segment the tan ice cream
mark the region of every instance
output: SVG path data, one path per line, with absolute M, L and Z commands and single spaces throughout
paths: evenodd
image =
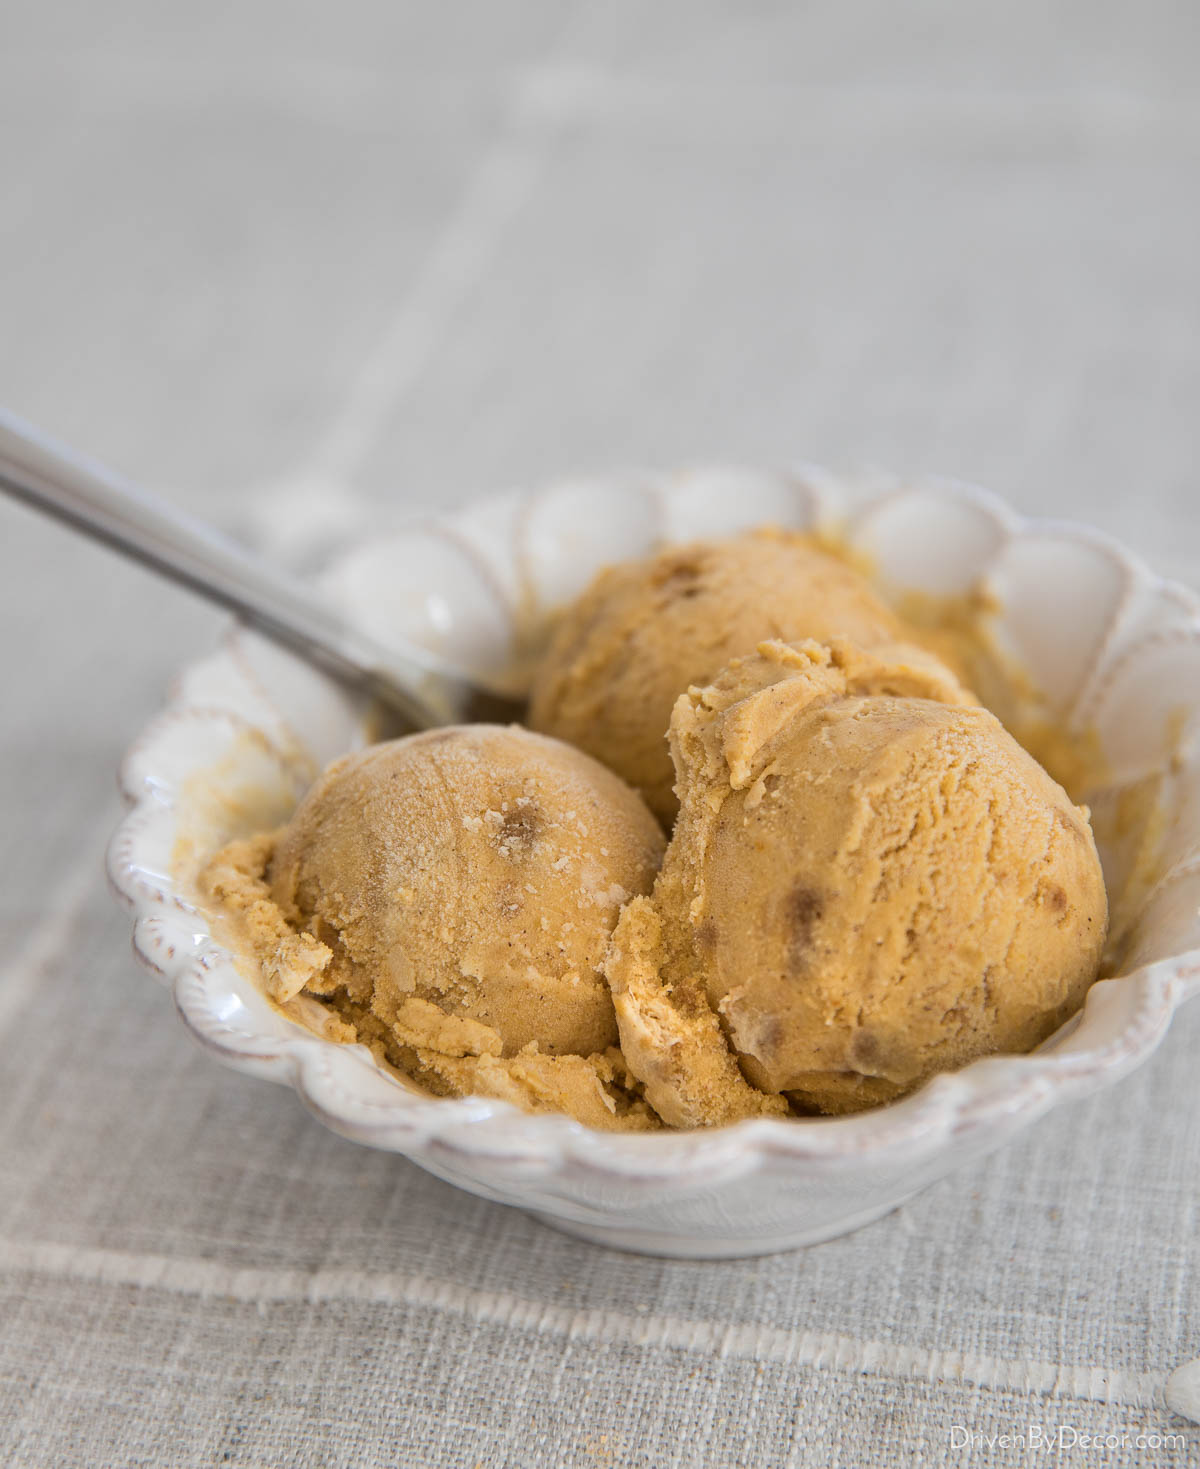
M 232 844 L 208 866 L 202 886 L 227 911 L 257 959 L 272 997 L 285 1006 L 302 994 L 328 1006 L 337 1038 L 364 1040 L 379 1057 L 440 1093 L 498 1095 L 528 1108 L 562 1110 L 594 1126 L 640 1128 L 658 1124 L 627 1081 L 601 958 L 623 902 L 649 889 L 662 854 L 662 834 L 640 797 L 606 768 L 565 744 L 519 728 L 476 725 L 441 729 L 368 748 L 335 762 L 317 781 L 283 831 Z
M 602 760 L 638 790 L 660 818 L 669 823 L 678 808 L 666 735 L 674 700 L 691 685 L 709 683 L 732 658 L 750 653 L 763 638 L 828 640 L 842 635 L 867 646 L 902 638 L 901 625 L 860 574 L 805 535 L 761 529 L 729 539 L 669 548 L 646 558 L 605 568 L 563 615 L 533 684 L 529 714 L 530 726 L 566 740 Z
M 1107 924 L 1105 890 L 1087 815 L 931 655 L 898 646 L 868 654 L 846 642 L 791 646 L 774 640 L 733 664 L 712 685 L 679 697 L 671 721 L 671 743 L 683 804 L 654 893 L 628 904 L 614 934 L 608 962 L 625 1060 L 662 1118 L 673 1126 L 714 1125 L 782 1107 L 784 1095 L 803 1110 L 845 1113 L 897 1098 L 931 1076 L 992 1052 L 1027 1052 L 1076 1010 L 1095 976 Z

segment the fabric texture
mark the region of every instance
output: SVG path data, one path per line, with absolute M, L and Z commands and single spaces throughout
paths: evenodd
M 952 474 L 989 484 L 1027 512 L 1090 520 L 1200 587 L 1200 351 L 1198 15 L 1186 4 L 835 5 L 519 0 L 504 6 L 246 4 L 188 13 L 131 3 L 8 5 L 0 67 L 6 229 L 0 235 L 0 402 L 301 567 L 368 525 L 449 507 L 485 490 L 636 463 L 812 461 Z M 219 635 L 218 615 L 17 507 L 0 503 L 0 604 L 7 632 L 0 723 L 0 1464 L 15 1466 L 734 1465 L 1181 1464 L 1200 1458 L 1200 1432 L 1165 1407 L 1166 1374 L 1200 1352 L 1200 1284 L 1193 1269 L 1200 1153 L 1200 1007 L 1182 1012 L 1153 1061 L 1121 1086 L 1048 1117 L 1008 1148 L 853 1235 L 778 1258 L 716 1264 L 645 1259 L 589 1247 L 321 1129 L 288 1091 L 228 1072 L 190 1044 L 166 995 L 137 966 L 100 871 L 104 841 L 120 815 L 111 773 L 175 670 Z

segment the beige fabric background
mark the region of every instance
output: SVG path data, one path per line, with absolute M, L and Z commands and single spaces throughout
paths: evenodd
M 362 524 L 579 469 L 718 458 L 935 470 L 987 482 L 1028 511 L 1089 518 L 1200 586 L 1200 188 L 1200 13 L 1192 3 L 719 3 L 715 0 L 509 0 L 504 4 L 208 4 L 0 3 L 0 400 L 173 497 L 299 562 Z M 137 969 L 99 871 L 103 842 L 118 814 L 111 771 L 174 669 L 217 635 L 217 616 L 18 509 L 0 504 L 4 690 L 0 711 L 0 1463 L 17 1466 L 1186 1464 L 1200 1457 L 1200 1435 L 1163 1407 L 1165 1373 L 1200 1350 L 1196 1249 L 1200 1012 L 1183 1014 L 1154 1062 L 1116 1091 L 1048 1119 L 1018 1144 L 856 1235 L 788 1257 L 728 1264 L 676 1264 L 590 1249 L 324 1132 L 287 1092 L 225 1072 L 188 1043 L 166 997 Z M 955 1425 L 973 1435 L 1026 1434 L 1025 1447 L 962 1443 Z M 1027 1426 L 1065 1431 L 1063 1448 L 1039 1449 Z M 1136 1448 L 1135 1434 L 1182 1433 L 1174 1446 Z M 1069 1445 L 1082 1432 L 1115 1436 L 1099 1449 Z

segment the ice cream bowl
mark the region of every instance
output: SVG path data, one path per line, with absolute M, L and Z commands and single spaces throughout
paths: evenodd
M 414 522 L 338 557 L 324 576 L 328 594 L 378 638 L 405 634 L 478 671 L 510 664 L 534 646 L 550 614 L 606 563 L 662 544 L 768 524 L 837 531 L 890 596 L 928 605 L 983 595 L 997 652 L 1019 675 L 1024 717 L 1095 753 L 1091 784 L 1071 794 L 1092 803 L 1109 892 L 1126 934 L 1115 976 L 1095 983 L 1081 1013 L 1032 1055 L 991 1057 L 935 1079 L 901 1102 L 845 1118 L 760 1119 L 710 1131 L 612 1135 L 484 1098 L 436 1099 L 382 1071 L 364 1047 L 337 1043 L 291 1018 L 266 999 L 251 965 L 232 953 L 196 888 L 198 867 L 225 841 L 284 821 L 323 764 L 377 736 L 375 713 L 322 675 L 244 629 L 233 628 L 218 651 L 178 675 L 165 708 L 127 753 L 120 780 L 130 808 L 109 849 L 111 883 L 134 917 L 134 951 L 173 993 L 184 1024 L 201 1045 L 236 1070 L 292 1086 L 322 1123 L 357 1142 L 402 1154 L 445 1180 L 594 1242 L 655 1254 L 696 1258 L 750 1256 L 818 1242 L 878 1218 L 933 1181 L 995 1149 L 1053 1107 L 1117 1081 L 1151 1055 L 1177 1008 L 1200 984 L 1200 602 L 1184 589 L 1162 581 L 1114 542 L 1081 526 L 1023 520 L 992 495 L 945 482 L 858 485 L 809 468 L 785 474 L 712 469 L 561 484 L 540 492 L 485 499 L 452 516 Z

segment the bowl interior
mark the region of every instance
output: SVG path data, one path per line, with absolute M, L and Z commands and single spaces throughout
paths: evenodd
M 352 551 L 327 570 L 326 589 L 350 616 L 381 641 L 408 637 L 480 673 L 526 663 L 543 640 L 551 613 L 606 563 L 670 542 L 768 524 L 837 533 L 896 603 L 932 607 L 949 625 L 968 607 L 998 670 L 990 701 L 1017 729 L 1053 731 L 1046 761 L 1076 798 L 1091 805 L 1117 932 L 1112 972 L 1125 976 L 1200 948 L 1200 602 L 1156 577 L 1114 543 L 1081 527 L 1022 520 L 985 492 L 949 483 L 855 487 L 810 469 L 783 476 L 712 468 L 670 476 L 569 483 L 538 494 L 493 497 L 447 519 L 425 521 Z M 175 735 L 168 715 L 126 762 L 125 789 L 150 812 L 136 827 L 137 860 L 125 864 L 131 901 L 153 890 L 190 915 L 191 942 L 198 950 L 211 940 L 193 882 L 200 865 L 224 841 L 285 819 L 308 783 L 328 760 L 377 736 L 372 710 L 291 655 L 246 630 L 237 630 L 221 652 L 185 672 L 174 692 Z M 361 1097 L 395 1098 L 397 1082 L 377 1072 L 367 1053 L 330 1059 L 333 1047 L 313 1036 L 311 1062 Z M 281 1022 L 245 976 L 226 987 L 220 1022 L 244 1041 Z M 1133 992 L 1105 998 L 1100 985 L 1087 1006 L 1097 1039 L 1134 1022 Z M 1068 1025 L 1042 1049 L 1066 1064 L 1089 1050 L 1091 1029 Z M 1029 1058 L 975 1063 L 981 1093 L 1002 1091 Z M 138 943 L 149 963 L 166 965 L 151 926 Z M 862 1128 L 863 1119 L 786 1123 L 801 1128 Z M 924 1104 L 919 1095 L 884 1111 L 916 1116 Z M 145 796 L 150 788 L 165 793 L 157 819 Z M 932 1086 L 947 1092 L 959 1079 L 941 1078 Z M 264 1053 L 259 1070 L 271 1075 L 274 1062 Z M 504 1105 L 479 1102 L 480 1117 Z

